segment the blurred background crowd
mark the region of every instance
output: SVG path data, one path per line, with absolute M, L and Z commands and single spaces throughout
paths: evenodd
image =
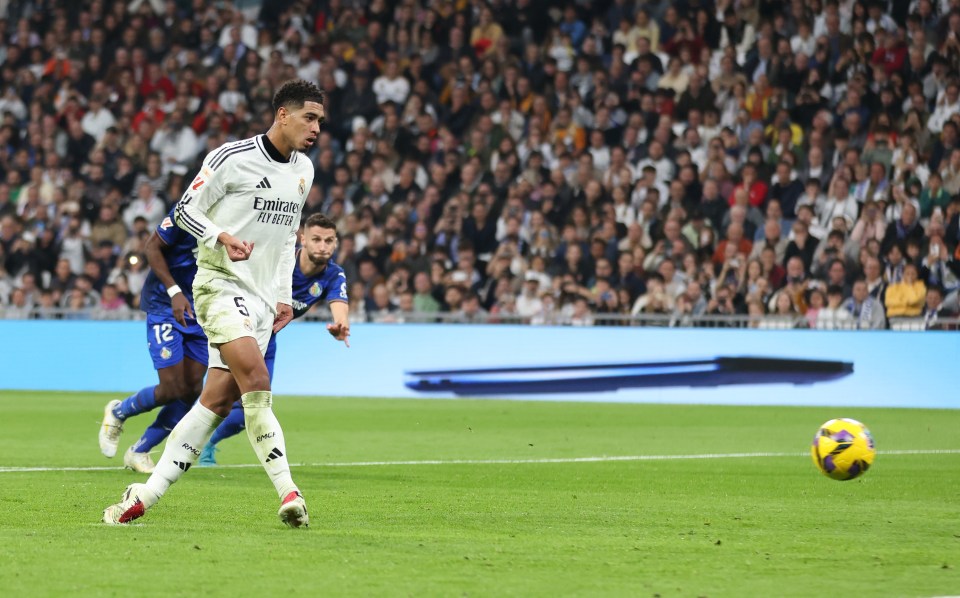
M 206 153 L 225 142 L 265 132 L 273 118 L 269 100 L 281 82 L 298 77 L 318 82 L 326 92 L 327 125 L 309 155 L 317 170 L 304 213 L 324 212 L 338 222 L 341 239 L 337 259 L 348 275 L 352 318 L 371 321 L 506 321 L 582 325 L 646 322 L 723 325 L 725 315 L 756 327 L 884 328 L 903 317 L 924 328 L 956 327 L 960 263 L 960 0 L 599 0 L 578 0 L 565 4 L 535 0 L 210 1 L 194 0 L 0 0 L 0 293 L 2 317 L 127 317 L 136 312 L 146 269 L 143 244 L 191 180 Z

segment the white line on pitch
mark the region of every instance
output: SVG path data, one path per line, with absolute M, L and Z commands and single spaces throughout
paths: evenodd
M 557 458 L 503 459 L 408 460 L 311 463 L 292 463 L 291 467 L 327 467 L 331 468 L 439 465 L 476 465 L 549 464 L 616 462 L 718 459 L 766 458 L 799 457 L 810 453 L 754 452 L 752 453 L 719 453 L 697 454 L 604 456 Z M 124 468 L 102 466 L 80 467 L 34 467 L 0 466 L 0 473 L 117 471 Z M 879 455 L 951 455 L 960 454 L 960 449 L 930 449 L 928 450 L 900 450 L 880 451 Z M 218 468 L 242 468 L 261 467 L 258 463 L 219 465 Z

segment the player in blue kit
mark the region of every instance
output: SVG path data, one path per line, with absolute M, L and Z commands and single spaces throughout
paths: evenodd
M 140 308 L 147 313 L 147 337 L 150 354 L 159 379 L 159 384 L 146 387 L 123 400 L 112 400 L 106 405 L 99 433 L 100 451 L 107 457 L 115 456 L 125 419 L 164 405 L 153 425 L 148 428 L 139 442 L 129 448 L 124 457 L 124 465 L 137 471 L 148 472 L 154 468 L 148 451 L 162 441 L 173 427 L 188 411 L 200 393 L 208 362 L 208 340 L 193 314 L 192 285 L 197 272 L 196 257 L 197 240 L 174 224 L 172 209 L 147 241 L 145 252 L 151 269 L 143 285 Z
M 302 235 L 301 247 L 297 252 L 293 273 L 292 291 L 294 319 L 301 317 L 316 303 L 326 300 L 332 313 L 333 323 L 328 325 L 328 329 L 335 338 L 343 340 L 349 348 L 349 333 L 347 283 L 343 269 L 331 260 L 337 246 L 336 227 L 330 219 L 320 214 L 314 214 L 307 219 Z M 218 427 L 202 451 L 198 463 L 201 467 L 216 465 L 215 454 L 217 444 L 223 440 L 239 433 L 245 429 L 243 408 L 236 403 L 230 413 Z M 264 358 L 272 381 L 277 344 L 277 333 L 271 336 Z
M 349 345 L 348 301 L 346 279 L 342 268 L 330 260 L 337 247 L 336 226 L 327 216 L 316 214 L 308 218 L 305 224 L 294 264 L 292 286 L 294 319 L 303 315 L 316 303 L 324 299 L 329 303 L 334 322 L 326 327 L 333 336 Z M 138 460 L 124 463 L 133 470 L 145 473 L 152 473 L 154 466 L 147 452 L 160 443 L 189 409 L 191 405 L 179 403 L 165 406 L 158 415 L 157 419 L 131 449 Z M 225 420 L 220 423 L 200 457 L 200 465 L 215 465 L 214 451 L 217 443 L 245 430 L 243 407 L 237 402 Z M 277 345 L 277 334 L 272 334 L 264 358 L 272 382 Z M 187 233 L 179 234 L 192 238 Z

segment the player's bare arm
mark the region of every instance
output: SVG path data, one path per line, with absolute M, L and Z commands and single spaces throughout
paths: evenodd
M 341 301 L 336 301 L 329 304 L 330 309 L 333 317 L 333 322 L 327 325 L 327 330 L 336 340 L 344 342 L 345 346 L 349 348 L 350 325 L 348 316 L 349 312 L 349 306 L 347 302 Z
M 184 315 L 194 318 L 190 304 L 185 295 L 176 283 L 170 271 L 166 260 L 165 253 L 169 246 L 154 231 L 145 245 L 145 253 L 148 264 L 158 278 L 166 288 L 171 297 L 172 311 L 177 322 L 184 326 L 187 325 Z

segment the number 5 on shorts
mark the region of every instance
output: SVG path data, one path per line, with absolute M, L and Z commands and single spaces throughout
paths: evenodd
M 244 304 L 244 297 L 235 297 L 234 302 L 239 312 L 242 316 L 249 317 L 249 313 L 247 309 Z

